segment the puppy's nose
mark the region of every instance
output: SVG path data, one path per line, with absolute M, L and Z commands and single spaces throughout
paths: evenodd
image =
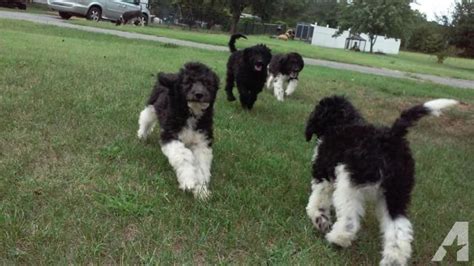
M 203 93 L 198 92 L 196 93 L 195 94 L 196 99 L 202 99 L 204 95 Z

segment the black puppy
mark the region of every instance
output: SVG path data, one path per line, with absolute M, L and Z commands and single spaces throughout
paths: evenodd
M 286 54 L 280 54 L 273 56 L 271 61 L 269 65 L 269 76 L 267 80 L 267 88 L 270 89 L 273 87 L 275 97 L 280 101 L 284 101 L 284 95 L 291 95 L 295 91 L 298 84 L 298 77 L 299 73 L 304 67 L 304 63 L 303 59 L 300 54 L 296 53 L 290 53 Z M 283 88 L 286 81 L 288 84 L 286 90 Z
M 312 184 L 312 191 L 306 210 L 315 227 L 323 233 L 331 228 L 330 207 L 335 206 L 337 220 L 325 237 L 329 242 L 344 247 L 350 246 L 360 228 L 360 220 L 364 213 L 364 202 L 366 198 L 375 200 L 384 240 L 382 265 L 406 265 L 411 253 L 411 245 L 413 234 L 411 223 L 407 218 L 407 210 L 414 181 L 415 166 L 406 136 L 409 127 L 413 126 L 419 119 L 427 115 L 439 115 L 441 109 L 458 104 L 457 100 L 439 99 L 420 104 L 404 111 L 391 127 L 377 127 L 367 123 L 352 104 L 343 97 L 334 96 L 322 99 L 311 114 L 307 122 L 305 136 L 310 141 L 314 133 L 318 137 L 318 142 L 313 155 Z
M 227 97 L 228 101 L 233 101 L 236 99 L 233 94 L 234 81 L 236 82 L 240 97 L 240 101 L 243 108 L 251 110 L 257 98 L 257 95 L 261 92 L 267 77 L 267 67 L 271 59 L 271 50 L 262 44 L 257 45 L 238 51 L 235 46 L 235 40 L 242 37 L 247 38 L 241 34 L 236 34 L 231 36 L 229 43 L 229 48 L 232 53 L 228 60 L 227 66 L 226 89 Z
M 130 20 L 135 19 L 137 19 L 142 26 L 144 25 L 144 19 L 142 15 L 142 11 L 140 10 L 136 10 L 134 11 L 130 11 L 124 12 L 116 22 L 116 26 L 118 26 L 122 24 L 127 24 Z
M 162 151 L 165 155 L 176 172 L 180 189 L 187 191 L 192 191 L 196 198 L 205 199 L 209 196 L 208 185 L 211 174 L 213 127 L 213 107 L 219 84 L 219 80 L 216 74 L 204 64 L 198 63 L 187 63 L 178 73 L 174 74 L 159 73 L 157 81 L 145 108 L 140 114 L 138 135 L 139 139 L 145 139 L 151 132 L 157 121 L 160 125 L 160 142 Z

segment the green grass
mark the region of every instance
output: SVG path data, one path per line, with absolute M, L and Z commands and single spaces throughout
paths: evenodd
M 346 50 L 318 47 L 299 41 L 283 41 L 269 38 L 268 36 L 259 36 L 251 35 L 248 40 L 239 40 L 236 45 L 241 48 L 260 43 L 266 43 L 275 53 L 291 52 L 296 51 L 306 57 L 348 63 L 377 67 L 416 73 L 430 74 L 440 76 L 459 78 L 463 79 L 474 80 L 474 60 L 468 59 L 450 57 L 442 64 L 438 64 L 435 56 L 424 54 L 409 52 L 402 52 L 398 55 L 380 55 L 365 53 L 358 53 Z M 210 32 L 194 31 L 184 30 L 180 28 L 155 27 L 136 27 L 130 25 L 119 27 L 107 22 L 103 23 L 92 22 L 81 19 L 76 19 L 71 22 L 75 24 L 142 33 L 184 40 L 216 45 L 226 46 L 229 39 L 229 35 Z
M 415 231 L 413 263 L 427 264 L 455 221 L 474 221 L 473 178 L 474 91 L 308 66 L 302 73 L 300 86 L 292 98 L 280 104 L 267 91 L 261 94 L 252 112 L 243 112 L 237 103 L 228 103 L 221 88 L 216 106 L 214 156 L 211 185 L 213 195 L 209 202 L 198 202 L 188 194 L 179 191 L 175 175 L 159 148 L 157 131 L 145 144 L 136 139 L 137 119 L 158 71 L 175 71 L 187 60 L 200 60 L 215 69 L 223 80 L 227 54 L 194 49 L 170 47 L 151 42 L 132 40 L 17 21 L 0 20 L 0 165 L 0 264 L 192 264 L 318 264 L 322 265 L 375 264 L 380 260 L 380 245 L 378 225 L 370 207 L 358 239 L 351 248 L 342 250 L 330 246 L 313 230 L 304 210 L 309 194 L 310 160 L 314 143 L 305 143 L 303 133 L 305 119 L 318 99 L 335 93 L 347 95 L 368 119 L 376 123 L 391 123 L 405 107 L 433 98 L 446 97 L 462 100 L 468 104 L 445 113 L 443 117 L 425 119 L 412 129 L 409 137 L 417 165 L 417 184 L 414 191 L 410 215 Z

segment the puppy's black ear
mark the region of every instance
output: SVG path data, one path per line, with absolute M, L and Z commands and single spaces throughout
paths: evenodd
M 309 142 L 312 138 L 312 137 L 316 132 L 316 110 L 314 110 L 310 115 L 306 123 L 305 133 L 306 141 Z
M 271 49 L 266 46 L 265 47 L 267 52 L 266 53 L 266 61 L 269 63 L 271 61 L 272 57 Z
M 216 92 L 219 88 L 220 81 L 218 76 L 217 75 L 214 71 L 211 71 L 213 83 L 213 84 L 215 87 Z
M 304 66 L 304 60 L 302 56 L 300 54 L 296 53 L 296 54 L 298 58 L 298 62 L 300 66 L 300 71 L 303 70 Z
M 286 62 L 288 59 L 288 55 L 284 55 L 280 57 L 278 61 L 279 61 L 280 66 L 284 66 Z
M 178 75 L 173 73 L 167 73 L 162 72 L 158 73 L 158 80 L 159 84 L 165 87 L 171 88 L 175 86 L 174 85 L 178 80 Z

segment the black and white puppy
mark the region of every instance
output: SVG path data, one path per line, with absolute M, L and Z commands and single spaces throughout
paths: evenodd
M 242 37 L 247 38 L 241 34 L 236 34 L 231 36 L 229 43 L 229 48 L 232 53 L 228 60 L 227 67 L 226 88 L 227 97 L 228 101 L 235 101 L 236 99 L 232 92 L 235 81 L 239 92 L 240 102 L 243 108 L 248 110 L 252 109 L 258 95 L 262 90 L 267 77 L 267 68 L 272 56 L 269 48 L 262 44 L 257 45 L 238 51 L 235 46 L 235 40 Z
M 308 119 L 305 133 L 307 141 L 310 141 L 313 135 L 317 135 L 317 145 L 314 150 L 311 188 L 312 192 L 306 210 L 315 228 L 324 233 L 331 229 L 324 237 L 330 242 L 342 247 L 350 246 L 360 228 L 360 220 L 364 213 L 364 200 L 368 198 L 376 201 L 377 211 L 383 235 L 383 258 L 380 265 L 406 265 L 412 252 L 411 245 L 413 238 L 412 226 L 407 217 L 407 210 L 414 181 L 415 165 L 406 136 L 409 127 L 413 126 L 417 120 L 427 115 L 440 115 L 441 109 L 458 104 L 455 100 L 439 99 L 420 104 L 404 111 L 391 127 L 376 127 L 366 121 L 349 101 L 342 97 L 332 96 L 321 100 Z M 337 220 L 331 228 L 330 207 L 335 207 Z
M 161 149 L 176 173 L 180 189 L 192 192 L 196 198 L 205 199 L 211 194 L 208 189 L 211 173 L 213 130 L 213 108 L 219 84 L 218 75 L 204 64 L 192 62 L 186 64 L 178 73 L 174 74 L 159 73 L 157 81 L 145 108 L 140 114 L 139 121 L 138 139 L 146 139 L 158 120 L 160 127 L 160 141 Z
M 124 12 L 116 22 L 116 26 L 118 26 L 122 24 L 126 24 L 133 19 L 134 19 L 139 22 L 137 23 L 142 26 L 144 25 L 144 19 L 142 15 L 142 11 L 140 10 L 136 10 L 134 11 L 130 11 Z
M 298 83 L 298 77 L 299 73 L 304 67 L 304 63 L 303 59 L 301 55 L 297 53 L 289 53 L 287 54 L 280 54 L 273 56 L 271 61 L 269 65 L 269 74 L 266 85 L 268 89 L 274 89 L 274 94 L 278 101 L 283 101 L 285 95 L 290 95 L 296 90 Z M 284 83 L 288 83 L 285 91 L 284 87 Z

